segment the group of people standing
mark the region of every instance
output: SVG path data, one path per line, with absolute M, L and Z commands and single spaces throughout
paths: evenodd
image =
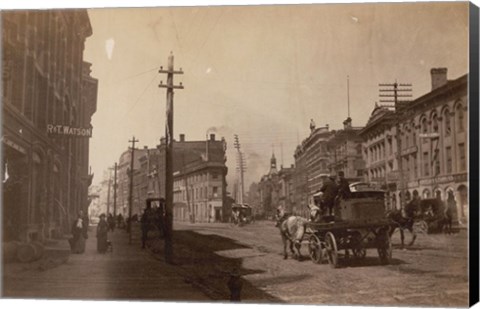
M 81 209 L 78 213 L 77 218 L 73 222 L 71 229 L 72 238 L 69 241 L 72 253 L 81 254 L 85 252 L 86 242 L 88 238 L 88 233 L 89 221 L 88 216 L 84 215 L 84 213 Z M 109 214 L 109 218 L 107 220 L 105 214 L 101 214 L 99 222 L 96 229 L 97 247 L 97 253 L 106 253 L 109 244 L 108 237 L 108 232 L 111 231 L 113 232 L 115 227 L 115 220 L 111 214 Z
M 339 198 L 348 199 L 351 195 L 350 186 L 348 180 L 345 178 L 343 170 L 338 173 L 338 178 L 332 175 L 328 177 L 319 191 L 322 193 L 319 200 L 320 208 L 324 211 L 330 216 L 334 216 L 334 207 L 336 203 Z
M 343 199 L 347 199 L 351 197 L 351 192 L 349 183 L 345 176 L 343 171 L 338 172 L 338 177 L 331 175 L 325 180 L 321 188 L 317 192 L 318 196 L 314 199 L 315 205 L 312 204 L 307 206 L 310 210 L 310 219 L 313 220 L 320 216 L 320 219 L 326 219 L 331 220 L 334 216 L 334 208 L 340 198 Z M 276 211 L 276 220 L 277 218 L 276 227 L 280 226 L 282 222 L 288 218 L 291 214 L 285 211 L 282 206 L 279 206 Z

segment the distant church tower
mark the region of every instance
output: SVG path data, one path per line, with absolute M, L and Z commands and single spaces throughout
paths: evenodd
M 272 151 L 272 157 L 270 161 L 270 170 L 269 174 L 271 175 L 273 174 L 277 174 L 277 170 L 276 159 L 274 154 Z

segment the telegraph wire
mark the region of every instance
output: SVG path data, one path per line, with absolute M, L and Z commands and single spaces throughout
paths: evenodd
M 125 114 L 122 118 L 122 119 L 126 117 L 130 113 L 140 100 L 147 90 L 150 87 L 157 76 L 158 75 L 154 75 L 150 82 L 147 85 L 136 100 L 135 101 L 128 111 Z

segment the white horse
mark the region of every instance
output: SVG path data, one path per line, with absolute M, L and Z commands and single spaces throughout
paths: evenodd
M 287 249 L 286 249 L 288 241 L 290 249 L 293 257 L 299 259 L 301 256 L 300 248 L 301 250 L 301 244 L 305 231 L 305 224 L 307 220 L 301 217 L 292 215 L 285 212 L 285 210 L 282 206 L 278 206 L 276 210 L 276 217 L 277 221 L 275 226 L 279 228 L 282 239 L 283 245 L 284 260 L 288 258 Z M 297 249 L 297 253 L 294 251 L 293 246 Z
M 283 244 L 284 259 L 288 259 L 287 249 L 286 249 L 288 241 L 289 243 L 290 250 L 294 258 L 300 259 L 302 255 L 300 250 L 303 237 L 305 233 L 305 224 L 307 223 L 307 219 L 297 216 L 292 215 L 283 220 L 279 225 L 281 235 Z M 294 251 L 293 246 L 295 246 L 297 253 Z

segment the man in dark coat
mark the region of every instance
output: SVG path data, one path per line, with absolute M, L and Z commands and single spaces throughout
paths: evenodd
M 351 194 L 351 193 L 348 180 L 345 178 L 344 173 L 343 171 L 339 171 L 338 176 L 338 196 L 344 199 L 346 199 L 350 198 Z
M 328 211 L 329 216 L 330 215 L 334 215 L 333 210 L 336 196 L 337 198 L 338 191 L 338 187 L 336 183 L 335 182 L 335 177 L 333 176 L 329 176 L 329 177 L 324 183 L 320 190 L 323 193 L 322 198 L 322 204 L 323 208 L 327 207 Z
M 107 251 L 108 243 L 108 231 L 109 229 L 108 224 L 105 219 L 105 214 L 101 214 L 100 217 L 100 221 L 97 226 L 97 230 L 96 234 L 97 240 L 97 251 L 100 253 L 104 253 Z
M 144 249 L 145 248 L 148 232 L 151 226 L 152 220 L 154 214 L 150 204 L 148 202 L 147 205 L 141 217 L 141 221 L 142 239 L 142 249 Z

